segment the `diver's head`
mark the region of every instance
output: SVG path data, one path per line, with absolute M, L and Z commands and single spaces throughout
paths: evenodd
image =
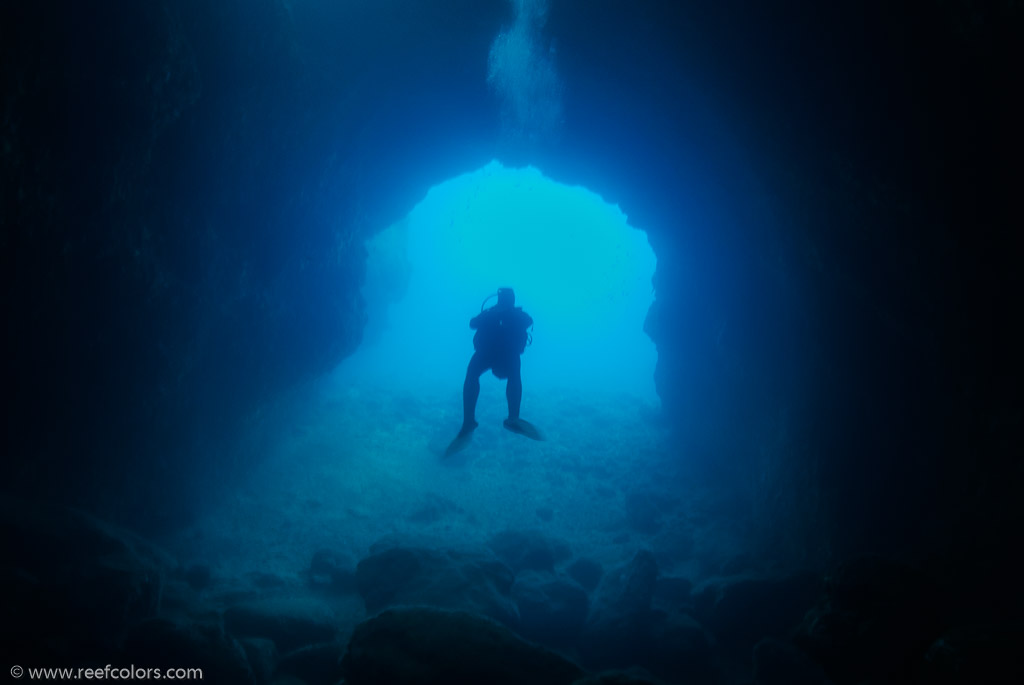
M 513 308 L 515 304 L 515 300 L 514 291 L 510 288 L 499 288 L 497 292 L 497 304 L 498 308 L 507 309 Z

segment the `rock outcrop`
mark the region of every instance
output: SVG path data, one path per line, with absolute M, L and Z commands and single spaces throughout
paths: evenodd
M 526 643 L 506 628 L 485 619 L 461 612 L 450 612 L 424 608 L 386 611 L 362 624 L 356 629 L 342 663 L 346 681 L 352 685 L 374 685 L 387 682 L 396 685 L 418 685 L 422 683 L 491 683 L 495 685 L 519 685 L 524 682 L 539 685 L 569 685 L 584 674 L 578 667 L 553 653 Z

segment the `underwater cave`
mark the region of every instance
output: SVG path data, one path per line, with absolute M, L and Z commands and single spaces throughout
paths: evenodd
M 639 400 L 657 403 L 653 379 L 656 360 L 654 344 L 642 329 L 653 300 L 654 255 L 643 232 L 630 226 L 622 212 L 584 189 L 559 185 L 533 169 L 507 169 L 494 161 L 482 169 L 435 186 L 405 218 L 368 240 L 367 275 L 362 290 L 369 316 L 360 352 L 345 363 L 368 373 L 392 379 L 395 385 L 410 387 L 428 381 L 458 388 L 471 351 L 467 321 L 495 301 L 491 299 L 478 308 L 478 303 L 494 293 L 496 284 L 515 284 L 515 296 L 541 326 L 535 333 L 545 344 L 530 345 L 528 367 L 534 396 L 558 388 L 584 397 L 591 394 L 631 394 Z
M 5 664 L 14 678 L 171 677 L 247 684 L 584 683 L 980 683 L 1024 680 L 1016 653 L 1024 603 L 1014 537 L 1023 522 L 1021 281 L 1014 180 L 1022 106 L 1005 85 L 1019 79 L 1023 10 L 1013 3 L 856 4 L 566 0 L 193 0 L 89 3 L 49 0 L 0 6 L 0 215 L 5 257 L 7 423 L 0 500 Z

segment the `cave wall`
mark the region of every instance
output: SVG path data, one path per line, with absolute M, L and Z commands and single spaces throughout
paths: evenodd
M 582 184 L 621 206 L 634 225 L 647 231 L 658 256 L 657 301 L 646 326 L 659 347 L 658 385 L 667 419 L 680 428 L 680 459 L 697 454 L 720 469 L 719 478 L 749 487 L 765 550 L 820 559 L 907 543 L 931 549 L 984 528 L 987 546 L 998 546 L 1001 526 L 983 524 L 1020 515 L 1001 506 L 1021 473 L 1009 455 L 1020 443 L 1019 282 L 1008 214 L 1011 131 L 1021 112 L 1006 93 L 1020 13 L 1009 4 L 943 3 L 924 11 L 881 3 L 835 7 L 793 1 L 754 11 L 745 4 L 555 0 L 544 28 L 544 44 L 562 82 L 563 124 L 539 137 L 511 135 L 487 82 L 487 50 L 512 11 L 504 1 L 329 3 L 219 1 L 75 3 L 4 3 L 0 20 L 4 102 L 1 175 L 10 397 L 5 486 L 82 502 L 120 519 L 171 518 L 184 499 L 173 487 L 206 474 L 222 477 L 254 455 L 211 455 L 240 421 L 256 422 L 279 392 L 336 364 L 358 344 L 364 314 L 357 295 L 363 262 L 360 238 L 402 216 L 434 184 L 498 157 L 507 164 L 533 163 L 557 181 Z
M 688 429 L 679 458 L 714 448 L 730 481 L 750 480 L 763 551 L 791 558 L 833 559 L 866 552 L 945 557 L 961 569 L 1000 567 L 999 578 L 1011 578 L 1004 536 L 1022 517 L 1014 492 L 1023 482 L 1020 462 L 1011 455 L 1021 446 L 1021 379 L 1020 250 L 1012 237 L 1021 217 L 1010 190 L 1019 148 L 1020 105 L 1005 87 L 1020 56 L 1021 11 L 1008 3 L 943 3 L 936 5 L 778 3 L 762 8 L 731 2 L 703 5 L 566 1 L 554 4 L 548 30 L 559 42 L 559 68 L 566 84 L 566 130 L 542 166 L 606 194 L 648 233 L 658 255 L 657 300 L 647 325 L 659 348 L 658 388 L 671 421 Z
M 754 511 L 765 552 L 832 560 L 863 552 L 947 556 L 960 570 L 999 567 L 1004 581 L 1012 576 L 1004 537 L 1022 513 L 1013 492 L 1022 484 L 1020 461 L 1010 455 L 1021 446 L 1021 360 L 1019 249 L 1012 235 L 1021 218 L 1009 186 L 1020 145 L 1020 106 L 1005 87 L 1019 58 L 1020 11 L 1007 4 L 944 3 L 929 8 L 864 2 L 841 6 L 794 2 L 754 9 L 742 2 L 695 8 L 674 3 L 565 2 L 554 5 L 549 31 L 558 37 L 569 117 L 576 112 L 561 163 L 579 165 L 566 172 L 600 192 L 607 187 L 635 224 L 647 230 L 658 253 L 658 299 L 647 326 L 659 347 L 658 387 L 672 421 L 703 440 L 680 444 L 681 459 L 712 445 L 734 483 L 752 478 Z
M 192 506 L 203 481 L 213 490 L 257 457 L 260 440 L 233 446 L 240 425 L 258 427 L 283 391 L 332 368 L 358 345 L 365 316 L 358 293 L 363 271 L 362 236 L 396 218 L 446 175 L 484 164 L 493 155 L 480 144 L 495 137 L 485 83 L 487 48 L 507 9 L 501 3 L 295 3 L 245 0 L 81 3 L 56 1 L 4 3 L 0 12 L 0 75 L 4 96 L 0 176 L 8 345 L 4 377 L 9 399 L 3 480 L 8 490 L 87 505 L 112 518 L 149 528 L 172 524 Z M 442 147 L 452 125 L 465 134 L 464 143 Z

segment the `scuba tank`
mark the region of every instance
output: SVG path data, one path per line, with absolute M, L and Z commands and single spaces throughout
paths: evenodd
M 484 312 L 488 302 L 493 298 L 497 298 L 499 302 L 505 297 L 508 297 L 514 305 L 515 300 L 514 291 L 510 288 L 500 287 L 496 292 L 489 295 L 482 302 L 480 312 Z M 532 345 L 532 336 L 533 326 L 532 324 L 527 332 L 526 330 L 526 342 L 524 347 Z

